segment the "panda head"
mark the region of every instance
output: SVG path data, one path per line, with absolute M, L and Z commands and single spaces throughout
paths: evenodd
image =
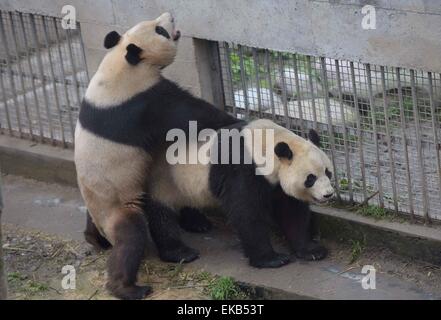
M 274 152 L 278 159 L 277 168 L 278 180 L 285 193 L 299 200 L 307 202 L 324 202 L 330 199 L 334 192 L 331 180 L 333 172 L 331 162 L 327 155 L 319 148 L 320 144 L 319 137 L 316 131 L 310 129 L 308 141 L 295 135 L 291 132 L 286 133 L 282 133 L 276 141 L 275 145 Z
M 106 49 L 110 49 L 114 54 L 124 58 L 127 64 L 134 66 L 142 64 L 152 66 L 156 66 L 161 69 L 172 63 L 175 57 L 177 50 L 177 41 L 180 37 L 180 31 L 175 29 L 174 19 L 170 13 L 164 13 L 156 19 L 151 21 L 143 21 L 134 26 L 121 36 L 115 31 L 108 33 L 104 40 L 104 45 Z

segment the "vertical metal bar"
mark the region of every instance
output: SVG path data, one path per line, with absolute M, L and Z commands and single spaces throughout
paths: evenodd
M 83 38 L 82 37 L 81 25 L 78 22 L 76 25 L 77 29 L 78 29 L 81 46 L 79 47 L 81 48 L 84 65 L 86 67 L 85 72 L 86 70 L 86 83 L 89 83 L 89 79 L 90 79 L 88 70 L 87 65 L 86 54 L 85 54 Z
M 72 50 L 72 43 L 70 35 L 71 29 L 67 29 L 66 31 L 66 35 L 68 43 L 68 49 L 71 65 L 72 63 L 72 70 L 76 95 L 77 97 L 78 106 L 82 105 L 81 104 L 81 96 L 79 90 L 80 83 L 79 83 L 77 75 L 77 70 L 76 65 L 74 60 L 74 56 Z
M 371 112 L 371 117 L 373 132 L 373 139 L 375 143 L 376 156 L 377 166 L 377 177 L 378 185 L 379 201 L 380 207 L 384 207 L 384 195 L 383 191 L 381 171 L 380 162 L 379 148 L 378 139 L 378 135 L 374 108 L 375 108 L 373 93 L 372 86 L 372 79 L 370 63 L 365 65 L 367 77 L 368 90 Z
M 403 94 L 400 76 L 400 68 L 396 68 L 397 87 L 398 91 L 398 97 L 400 113 L 402 137 L 404 150 L 405 159 L 406 167 L 406 177 L 408 197 L 410 213 L 412 222 L 414 219 L 414 210 L 413 197 L 411 177 L 410 172 L 410 168 L 408 150 L 407 144 L 406 123 L 404 109 Z
M 312 104 L 313 117 L 314 125 L 314 129 L 317 130 L 318 130 L 317 117 L 316 107 L 315 103 L 315 99 L 313 83 L 313 79 L 311 61 L 311 56 L 308 55 L 306 58 L 307 58 L 307 70 L 308 74 L 310 91 L 312 96 L 311 102 Z
M 60 60 L 60 67 L 64 92 L 65 97 L 66 101 L 66 106 L 68 115 L 69 123 L 71 134 L 72 144 L 74 141 L 74 125 L 72 113 L 70 100 L 66 83 L 66 75 L 64 67 L 64 61 L 62 55 L 60 40 L 57 20 L 54 16 L 53 20 L 52 18 L 55 31 L 56 40 L 59 62 Z
M 43 25 L 44 37 L 47 50 L 49 65 L 49 69 L 52 80 L 52 85 L 54 93 L 55 103 L 58 115 L 58 119 L 60 124 L 60 128 L 61 138 L 64 147 L 66 147 L 66 142 L 65 138 L 64 125 L 62 119 L 61 109 L 59 100 L 55 74 L 53 64 L 50 45 L 48 36 L 47 21 L 47 20 L 44 16 L 42 19 Z
M 17 30 L 16 32 L 17 27 L 14 22 L 12 12 L 9 12 L 10 26 L 12 31 L 12 35 L 13 45 L 15 50 L 18 70 L 18 75 L 20 80 L 20 84 L 22 89 L 23 95 L 22 93 L 23 98 L 25 113 L 27 120 L 30 135 L 32 140 L 34 140 L 34 136 L 32 126 L 31 120 L 30 116 L 28 103 L 26 95 L 27 94 L 24 80 L 23 75 L 23 70 L 21 62 L 21 58 L 19 53 L 19 49 L 17 43 L 18 36 L 17 35 Z
M 239 58 L 240 66 L 240 73 L 241 77 L 242 89 L 244 94 L 245 112 L 245 118 L 249 120 L 249 105 L 247 88 L 246 81 L 246 72 L 244 63 L 243 58 L 243 49 L 241 45 L 238 45 Z
M 17 98 L 18 94 L 16 90 L 14 77 L 13 74 L 11 65 L 10 54 L 7 37 L 6 37 L 4 20 L 3 15 L 0 11 L 0 32 L 3 44 L 4 44 L 6 58 L 7 70 L 11 87 L 13 97 L 12 97 L 14 104 L 17 119 L 17 123 L 18 127 L 19 137 L 22 138 L 21 118 L 20 113 L 19 106 Z
M 423 209 L 424 213 L 425 223 L 430 223 L 430 219 L 428 209 L 427 187 L 426 182 L 426 178 L 425 174 L 423 157 L 421 135 L 420 121 L 419 117 L 417 96 L 415 82 L 415 74 L 413 69 L 410 70 L 411 83 L 411 87 L 413 108 L 415 127 L 416 140 L 418 157 L 419 161 L 422 187 L 423 195 Z
M 48 121 L 49 131 L 50 137 L 52 144 L 55 144 L 55 140 L 54 138 L 52 122 L 49 109 L 49 101 L 46 89 L 46 78 L 44 74 L 42 60 L 41 56 L 42 54 L 38 37 L 35 20 L 35 15 L 30 15 L 31 28 L 32 30 L 35 46 L 35 51 L 36 49 L 35 55 L 36 55 L 39 72 L 42 84 L 42 88 L 45 107 Z
M 341 198 L 339 184 L 337 168 L 335 161 L 335 148 L 334 133 L 331 115 L 330 108 L 329 93 L 327 73 L 326 66 L 326 62 L 324 57 L 320 57 L 321 65 L 322 76 L 325 93 L 325 102 L 327 115 L 329 135 L 330 147 L 332 161 L 334 173 L 334 179 L 336 190 L 337 197 L 340 202 Z
M 300 85 L 298 73 L 297 56 L 296 54 L 293 55 L 294 69 L 295 79 L 295 83 L 297 94 L 297 101 L 299 109 L 300 124 L 300 128 L 302 135 L 306 137 L 306 133 L 303 118 L 303 111 L 302 107 L 300 89 Z
M 256 85 L 257 94 L 258 106 L 259 117 L 262 117 L 262 105 L 260 87 L 259 67 L 259 65 L 258 56 L 256 48 L 252 48 L 253 60 L 254 65 L 255 69 Z
M 23 18 L 23 14 L 19 11 L 19 19 L 23 36 L 26 54 L 27 61 L 30 73 L 32 90 L 37 114 L 39 129 L 40 140 L 43 141 L 43 137 L 44 137 L 43 133 L 42 120 L 41 121 L 40 107 L 38 97 L 36 90 L 35 82 L 35 78 L 30 55 L 27 36 L 25 31 L 25 27 Z
M 228 43 L 224 41 L 225 46 L 225 50 L 227 57 L 226 56 L 227 70 L 227 80 L 231 87 L 229 91 L 231 100 L 233 104 L 233 113 L 234 117 L 237 117 L 236 103 L 234 95 L 234 86 L 232 74 L 231 61 L 231 51 Z
M 433 137 L 434 141 L 435 151 L 437 162 L 437 168 L 439 187 L 439 194 L 441 198 L 441 164 L 440 153 L 437 147 L 441 144 L 440 143 L 438 139 L 438 132 L 437 128 L 439 128 L 439 123 L 437 126 L 437 116 L 435 110 L 435 105 L 434 101 L 433 88 L 432 73 L 428 71 L 429 89 L 429 96 L 431 112 L 432 121 Z
M 291 128 L 289 114 L 288 116 L 287 98 L 286 85 L 284 71 L 284 64 L 283 59 L 281 53 L 278 53 L 278 66 L 281 77 L 282 85 L 282 95 L 284 111 L 285 124 L 286 128 L 290 129 Z
M 394 163 L 394 159 L 391 140 L 391 136 L 389 123 L 388 108 L 386 89 L 385 76 L 385 72 L 384 65 L 380 67 L 383 101 L 384 115 L 386 131 L 388 149 L 389 157 L 389 163 L 391 174 L 391 179 L 393 196 L 394 208 L 398 214 L 398 202 L 397 197 L 396 180 Z
M 343 136 L 344 142 L 345 158 L 346 170 L 348 182 L 348 187 L 349 191 L 350 201 L 352 203 L 354 202 L 351 170 L 349 156 L 348 140 L 347 129 L 345 118 L 345 114 L 343 104 L 343 97 L 341 83 L 341 78 L 340 74 L 339 61 L 335 59 L 336 71 L 336 76 L 338 92 L 340 105 L 340 111 L 342 116 L 343 126 Z
M 358 142 L 360 162 L 360 166 L 362 178 L 363 200 L 364 201 L 368 200 L 367 193 L 366 178 L 365 167 L 363 147 L 363 133 L 361 127 L 360 110 L 358 100 L 357 90 L 356 83 L 354 67 L 354 64 L 351 60 L 350 65 L 351 77 L 353 96 L 356 113 L 356 122 L 358 135 Z
M 5 109 L 6 116 L 6 120 L 8 128 L 9 135 L 11 135 L 12 137 L 13 134 L 10 117 L 8 103 L 6 96 L 6 92 L 3 77 L 3 72 L 0 68 L 0 88 L 2 93 L 3 101 Z
M 275 117 L 275 110 L 274 97 L 272 87 L 271 71 L 270 58 L 269 50 L 266 49 L 265 52 L 265 60 L 267 79 L 270 90 L 270 102 L 271 106 L 272 118 L 274 121 Z
M 215 41 L 206 41 L 202 41 L 204 42 L 203 46 L 207 49 L 208 63 L 211 71 L 210 74 L 210 78 L 212 93 L 213 104 L 218 108 L 225 111 L 225 96 L 224 89 L 222 72 L 220 56 L 219 42 Z

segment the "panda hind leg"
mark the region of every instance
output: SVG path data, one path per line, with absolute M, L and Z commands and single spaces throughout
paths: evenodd
M 308 204 L 289 196 L 284 193 L 279 185 L 273 192 L 273 216 L 277 223 L 281 228 L 290 246 L 294 252 L 297 258 L 304 260 L 322 260 L 327 256 L 328 250 L 321 244 L 313 240 L 313 234 L 312 215 Z
M 89 211 L 87 211 L 87 217 L 86 228 L 84 232 L 85 240 L 95 248 L 99 250 L 106 250 L 111 248 L 111 244 L 110 243 L 106 238 L 101 235 L 93 221 L 90 215 Z
M 145 199 L 144 202 L 146 215 L 148 219 L 150 232 L 158 250 L 160 259 L 167 262 L 173 262 L 177 263 L 186 262 L 191 262 L 199 257 L 199 252 L 196 250 L 189 247 L 183 243 L 180 237 L 180 229 L 175 212 L 171 209 L 152 199 Z
M 179 223 L 180 227 L 186 231 L 190 232 L 199 233 L 209 232 L 212 228 L 212 224 L 207 218 L 207 217 L 198 210 L 194 208 L 185 207 L 180 210 L 179 217 Z
M 116 297 L 122 299 L 142 299 L 151 292 L 150 286 L 140 286 L 136 285 L 138 270 L 143 258 L 147 239 L 147 225 L 143 213 L 138 210 L 129 208 L 124 208 L 119 214 L 114 224 L 112 232 L 114 243 L 108 262 L 108 281 L 106 285 L 107 289 Z

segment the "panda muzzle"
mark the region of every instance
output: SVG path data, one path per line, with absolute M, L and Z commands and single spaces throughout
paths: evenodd
M 174 41 L 176 41 L 180 38 L 181 34 L 182 33 L 178 30 L 175 31 L 175 29 L 172 33 L 172 37 Z

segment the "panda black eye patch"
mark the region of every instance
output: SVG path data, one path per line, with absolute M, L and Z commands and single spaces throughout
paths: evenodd
M 326 167 L 325 172 L 326 176 L 331 180 L 332 178 L 332 174 Z
M 304 184 L 306 188 L 311 188 L 314 184 L 316 182 L 317 178 L 314 174 L 309 174 L 306 179 Z
M 166 29 L 160 26 L 156 26 L 155 31 L 158 34 L 163 36 L 168 39 L 170 39 L 170 36 L 169 33 L 165 30 Z

